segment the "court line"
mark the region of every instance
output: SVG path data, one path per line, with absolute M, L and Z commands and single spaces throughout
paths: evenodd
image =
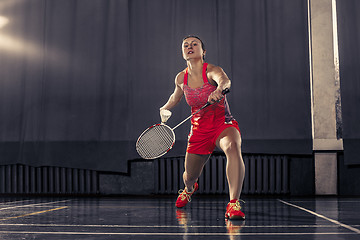
M 317 202 L 335 203 L 360 203 L 359 201 L 353 200 L 336 200 L 320 199 L 316 199 L 316 203 Z M 314 202 L 315 200 L 291 200 L 292 203 L 305 203 Z
M 183 225 L 128 225 L 86 225 L 72 224 L 74 225 L 68 224 L 26 224 L 4 223 L 0 223 L 0 226 L 12 226 L 45 227 L 73 227 L 96 228 L 182 228 L 186 226 Z M 246 225 L 240 226 L 243 228 L 337 228 L 341 226 L 331 224 L 333 225 Z M 225 224 L 224 226 L 219 226 L 195 225 L 185 225 L 189 228 L 226 228 Z M 360 225 L 353 225 L 356 226 L 360 226 Z
M 0 220 L 1 221 L 3 221 L 11 219 L 15 219 L 28 216 L 35 215 L 43 213 L 55 211 L 60 210 L 65 208 L 69 208 L 66 206 L 64 207 L 62 207 L 51 209 L 35 212 L 21 215 L 17 216 L 9 217 L 1 219 Z
M 15 203 L 28 202 L 32 200 L 19 200 L 17 201 L 13 201 L 5 202 L 1 202 L 0 204 L 5 205 L 7 205 Z
M 297 208 L 304 211 L 321 218 L 333 223 L 340 226 L 352 231 L 358 234 L 360 234 L 360 230 L 356 228 L 350 226 L 346 224 L 340 222 L 336 220 L 328 218 L 328 217 L 322 215 L 307 209 L 288 202 L 284 201 L 280 199 L 277 200 L 280 201 L 280 202 L 289 206 Z
M 284 235 L 282 236 L 289 235 L 355 235 L 356 233 L 349 232 L 347 233 L 330 233 L 326 232 L 318 233 L 291 233 L 287 232 L 283 233 L 265 233 L 261 232 L 257 233 L 246 233 L 242 232 L 236 233 L 204 233 L 206 232 L 200 233 L 153 233 L 149 232 L 145 233 L 146 232 L 137 233 L 135 232 L 131 233 L 107 232 L 109 233 L 95 232 L 44 232 L 22 231 L 0 231 L 0 233 L 5 234 L 37 234 L 60 235 L 139 235 L 144 236 L 142 235 L 165 236 L 223 236 L 236 235 L 247 236 L 262 235 L 260 236 L 269 235 L 275 236 Z
M 2 208 L 0 208 L 0 211 L 4 210 L 17 208 L 24 207 L 36 206 L 41 205 L 46 205 L 55 203 L 64 202 L 71 201 L 69 200 L 62 200 L 60 201 L 47 202 L 43 203 L 31 204 L 24 205 L 14 206 Z

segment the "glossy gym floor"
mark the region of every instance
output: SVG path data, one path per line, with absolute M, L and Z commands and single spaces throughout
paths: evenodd
M 278 198 L 244 197 L 243 211 L 246 215 L 246 221 L 228 221 L 224 218 L 227 196 L 198 196 L 194 195 L 191 203 L 181 210 L 174 206 L 175 196 L 124 197 L 80 198 L 27 198 L 1 197 L 0 210 L 0 239 L 136 239 L 236 239 L 290 239 L 294 240 L 303 239 L 331 240 L 336 239 L 360 239 L 360 198 L 319 197 L 315 198 Z

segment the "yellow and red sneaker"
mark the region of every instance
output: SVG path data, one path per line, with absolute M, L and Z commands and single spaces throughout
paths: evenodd
M 191 201 L 191 196 L 198 188 L 198 183 L 196 183 L 195 182 L 194 187 L 192 192 L 187 192 L 186 189 L 182 190 L 181 188 L 179 191 L 179 195 L 176 202 L 176 207 L 180 208 L 184 207 L 187 203 Z
M 230 220 L 245 220 L 245 214 L 241 211 L 241 207 L 239 201 L 240 200 L 234 199 L 228 203 L 226 210 L 225 217 L 226 218 Z

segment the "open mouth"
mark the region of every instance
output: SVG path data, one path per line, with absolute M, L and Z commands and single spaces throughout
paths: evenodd
M 193 54 L 195 52 L 191 51 L 188 51 L 188 54 Z

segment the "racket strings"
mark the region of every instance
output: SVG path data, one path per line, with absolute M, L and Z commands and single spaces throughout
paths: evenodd
M 139 142 L 139 146 L 138 150 L 146 157 L 154 157 L 163 153 L 167 151 L 172 144 L 173 143 L 173 139 L 171 135 L 163 128 L 154 127 L 145 133 Z
M 159 157 L 166 153 L 172 146 L 175 140 L 175 136 L 172 130 L 168 126 L 164 125 L 157 125 L 151 128 L 146 131 L 140 136 L 136 147 L 138 152 L 140 156 L 146 159 L 151 159 Z

